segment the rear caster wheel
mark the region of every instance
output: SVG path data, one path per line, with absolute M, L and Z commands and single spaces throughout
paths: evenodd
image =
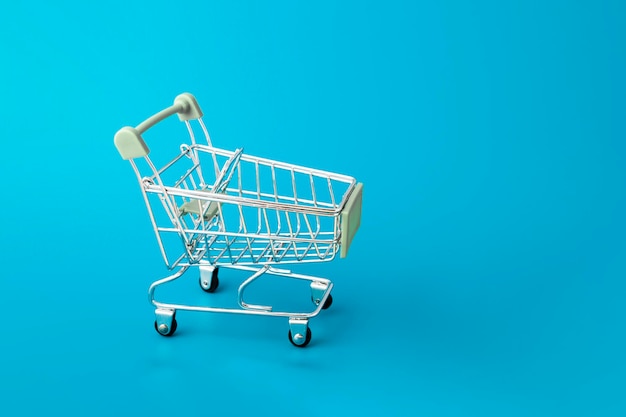
M 307 326 L 306 335 L 306 336 L 299 334 L 299 333 L 294 336 L 292 334 L 291 330 L 289 330 L 289 339 L 292 344 L 297 347 L 301 348 L 307 346 L 311 340 L 312 336 L 311 330 Z
M 331 295 L 330 293 L 324 304 L 322 308 L 323 310 L 327 309 L 332 305 L 333 301 L 332 293 Z M 314 304 L 319 305 L 319 300 L 315 300 L 312 296 L 312 300 Z
M 200 286 L 205 292 L 212 293 L 216 291 L 219 285 L 219 281 L 218 274 L 219 268 L 215 267 L 212 271 L 209 280 L 201 271 L 200 278 Z
M 175 316 L 172 320 L 171 327 L 169 327 L 165 324 L 158 325 L 156 320 L 155 319 L 154 325 L 155 329 L 159 334 L 163 336 L 168 337 L 172 336 L 175 332 L 177 328 L 177 322 L 175 318 Z
M 332 305 L 333 301 L 333 299 L 332 294 L 329 294 L 327 299 L 322 308 L 323 310 L 327 309 Z

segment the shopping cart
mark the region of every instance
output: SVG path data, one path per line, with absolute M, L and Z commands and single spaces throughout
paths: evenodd
M 155 308 L 155 328 L 162 336 L 171 336 L 177 329 L 176 311 L 181 310 L 285 317 L 289 319 L 289 339 L 296 346 L 305 347 L 312 338 L 307 321 L 331 305 L 333 284 L 329 279 L 299 274 L 276 266 L 282 264 L 331 261 L 338 255 L 345 257 L 360 224 L 363 186 L 351 177 L 247 155 L 240 149 L 229 151 L 214 147 L 202 119 L 202 112 L 195 98 L 190 93 L 177 96 L 173 105 L 157 113 L 134 128 L 125 126 L 116 133 L 114 142 L 122 158 L 129 161 L 139 182 L 162 256 L 169 270 L 176 270 L 173 274 L 152 283 L 149 288 L 149 301 Z M 200 288 L 209 293 L 215 292 L 219 284 L 218 272 L 221 266 L 253 273 L 238 286 L 238 308 L 194 306 L 156 301 L 155 289 L 182 276 L 191 267 L 198 267 Z M 266 274 L 308 281 L 313 303 L 312 312 L 275 311 L 273 306 L 245 303 L 244 291 L 252 282 Z M 152 157 L 143 136 L 148 129 L 175 114 L 186 124 L 190 142 L 180 144 L 173 159 L 159 163 Z M 203 136 L 206 143 L 198 143 L 195 136 Z

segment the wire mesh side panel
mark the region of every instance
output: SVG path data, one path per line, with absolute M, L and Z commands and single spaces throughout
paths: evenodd
M 215 159 L 221 169 L 214 184 L 207 187 L 207 196 L 201 200 L 205 207 L 213 205 L 212 209 L 203 209 L 203 214 L 210 213 L 216 216 L 207 218 L 199 213 L 187 215 L 194 227 L 186 230 L 198 237 L 196 250 L 204 252 L 205 259 L 212 263 L 255 264 L 331 261 L 337 253 L 340 230 L 339 210 L 355 180 L 335 174 L 209 147 L 197 146 L 193 148 L 201 167 L 210 166 Z
M 252 207 L 237 203 L 223 203 L 219 204 L 219 212 L 210 223 L 217 229 L 201 232 L 188 230 L 189 234 L 197 238 L 196 250 L 203 253 L 205 259 L 214 264 L 265 264 L 320 261 L 333 259 L 337 250 L 336 230 L 337 217 L 333 215 L 324 216 L 264 207 Z M 207 222 L 203 219 L 199 222 Z
M 179 266 L 187 265 L 198 261 L 201 256 L 196 249 L 198 239 L 189 231 L 194 228 L 181 213 L 181 206 L 190 201 L 191 197 L 185 197 L 183 193 L 207 188 L 202 169 L 198 160 L 190 149 L 188 144 L 184 144 L 180 146 L 180 153 L 160 167 L 156 167 L 149 156 L 131 161 L 140 183 L 150 217 L 162 255 L 166 264 L 170 269 Z M 176 196 L 167 192 L 168 189 L 173 189 L 184 196 Z M 214 170 L 210 166 L 209 174 L 214 177 Z
M 141 180 L 146 200 L 167 267 L 195 263 L 204 258 L 213 264 L 259 264 L 324 261 L 333 259 L 337 253 L 340 234 L 340 211 L 356 181 L 351 177 L 246 155 L 240 150 L 232 152 L 199 143 L 193 135 L 193 130 L 189 129 L 191 138 L 190 143 L 181 145 L 179 155 Z M 207 142 L 211 144 L 203 124 Z

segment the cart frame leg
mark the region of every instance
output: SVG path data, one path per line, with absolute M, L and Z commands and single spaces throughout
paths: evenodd
M 243 299 L 244 290 L 255 280 L 259 278 L 264 274 L 270 269 L 268 266 L 264 266 L 243 282 L 240 285 L 238 289 L 238 303 L 241 308 L 248 310 L 256 310 L 265 311 L 269 312 L 272 311 L 272 306 L 258 305 L 245 303 Z

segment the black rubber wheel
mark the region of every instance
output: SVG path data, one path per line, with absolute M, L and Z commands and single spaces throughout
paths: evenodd
M 214 293 L 217 289 L 219 285 L 219 281 L 218 274 L 219 268 L 217 267 L 212 271 L 211 284 L 208 289 L 201 285 L 201 288 L 206 292 L 210 293 Z
M 307 331 L 305 340 L 303 344 L 296 344 L 293 339 L 292 336 L 291 330 L 289 330 L 289 340 L 294 346 L 302 348 L 302 347 L 306 347 L 310 342 L 312 337 L 312 333 L 310 329 L 310 328 L 307 327 Z
M 329 294 L 328 299 L 327 297 L 326 301 L 323 306 L 322 309 L 327 309 L 332 305 L 333 301 L 333 299 L 332 294 Z
M 177 322 L 175 318 L 175 316 L 172 321 L 172 325 L 170 331 L 166 334 L 161 333 L 158 329 L 157 321 L 155 319 L 154 325 L 155 329 L 159 335 L 166 337 L 168 337 L 172 336 L 175 332 L 177 328 Z

